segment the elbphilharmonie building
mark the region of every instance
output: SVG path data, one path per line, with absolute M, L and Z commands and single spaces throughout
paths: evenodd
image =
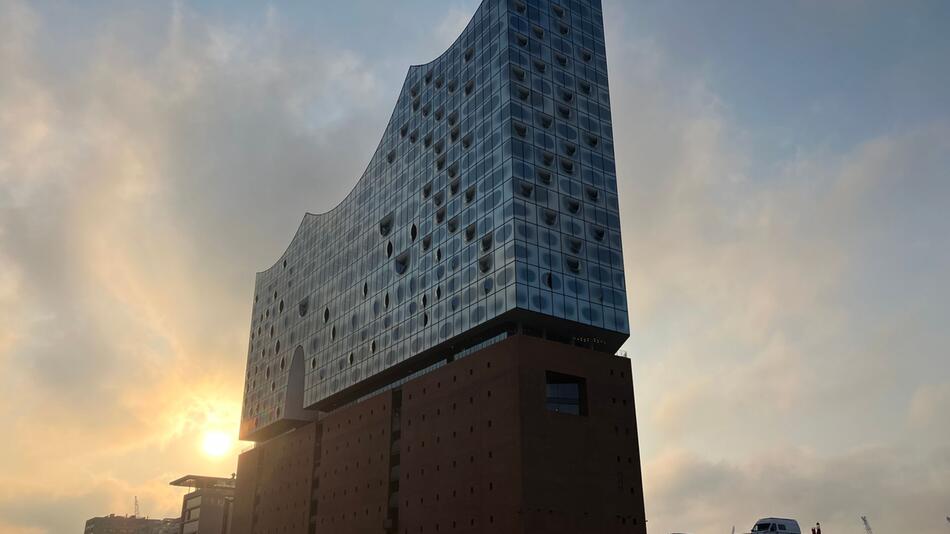
M 235 514 L 235 532 L 646 532 L 630 361 L 614 354 L 629 334 L 602 6 L 599 0 L 485 0 L 455 43 L 436 60 L 410 68 L 376 152 L 349 195 L 328 213 L 305 215 L 283 256 L 256 278 L 240 436 L 257 444 L 240 458 Z

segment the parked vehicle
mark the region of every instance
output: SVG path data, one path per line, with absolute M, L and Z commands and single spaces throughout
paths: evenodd
M 791 519 L 777 518 L 764 518 L 757 521 L 750 532 L 754 534 L 765 532 L 776 532 L 788 534 L 801 534 L 801 530 L 797 521 Z

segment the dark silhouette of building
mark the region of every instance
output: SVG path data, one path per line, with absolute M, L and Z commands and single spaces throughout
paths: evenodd
M 185 487 L 191 490 L 183 497 L 180 534 L 227 534 L 230 530 L 230 525 L 235 489 L 235 479 L 216 477 L 187 475 L 170 483 L 171 486 Z
M 241 430 L 241 437 L 257 444 L 239 458 L 233 525 L 235 533 L 411 532 L 576 533 L 646 532 L 630 361 L 614 354 L 629 334 L 602 11 L 599 0 L 485 0 L 456 42 L 437 60 L 410 68 L 388 127 L 367 169 L 350 194 L 330 213 L 306 215 L 283 257 L 256 279 Z
M 118 516 L 113 513 L 107 516 L 91 518 L 85 524 L 84 534 L 180 534 L 180 522 L 176 519 L 150 519 L 146 517 L 130 516 Z

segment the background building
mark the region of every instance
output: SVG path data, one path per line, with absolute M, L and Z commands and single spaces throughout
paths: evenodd
M 235 492 L 235 479 L 192 475 L 187 475 L 170 483 L 173 486 L 186 487 L 192 490 L 183 497 L 181 520 L 181 534 L 228 534 L 233 500 Z
M 353 191 L 332 212 L 306 216 L 283 257 L 256 279 L 241 436 L 259 444 L 239 459 L 234 532 L 645 532 L 630 361 L 613 355 L 629 334 L 622 258 L 603 19 L 599 0 L 485 0 L 457 41 L 437 60 L 411 68 L 379 147 Z
M 180 522 L 176 519 L 152 519 L 134 516 L 118 516 L 111 514 L 107 516 L 88 519 L 85 525 L 84 534 L 178 534 L 180 530 Z

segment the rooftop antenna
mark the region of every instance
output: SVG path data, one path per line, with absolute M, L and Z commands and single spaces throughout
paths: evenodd
M 139 517 L 140 513 L 140 509 L 138 499 L 136 495 L 134 498 L 134 517 Z
M 873 531 L 868 520 L 866 516 L 862 516 L 861 518 L 867 534 L 873 534 Z

